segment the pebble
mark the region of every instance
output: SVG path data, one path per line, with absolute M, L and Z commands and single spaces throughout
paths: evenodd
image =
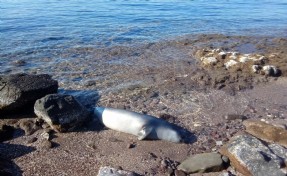
M 233 114 L 228 114 L 223 117 L 227 120 L 237 120 L 235 119 L 246 120 L 247 118 L 247 117 L 243 115 Z
M 136 144 L 132 143 L 128 144 L 127 147 L 129 149 L 137 147 L 136 146 Z

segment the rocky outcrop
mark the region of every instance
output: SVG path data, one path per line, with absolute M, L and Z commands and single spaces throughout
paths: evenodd
M 69 95 L 50 94 L 36 101 L 34 108 L 34 111 L 37 116 L 41 119 L 42 119 L 51 126 L 51 128 L 58 132 L 61 132 L 70 131 L 78 127 L 83 123 L 89 119 L 90 114 L 87 109 L 80 104 L 73 96 Z
M 17 74 L 5 76 L 0 76 L 0 113 L 13 113 L 17 112 L 17 110 L 29 107 L 32 109 L 34 104 L 36 100 L 43 97 L 48 94 L 56 93 L 58 88 L 58 83 L 54 80 L 50 76 L 45 74 L 39 75 Z
M 223 160 L 221 159 L 221 155 L 217 153 L 202 153 L 204 154 L 199 154 L 192 156 L 189 158 L 183 161 L 178 167 L 178 169 L 183 171 L 188 174 L 195 173 L 214 172 L 221 171 L 223 168 Z
M 238 171 L 244 175 L 249 176 L 249 175 L 260 176 L 264 175 L 273 176 L 285 176 L 285 174 L 280 168 L 284 166 L 284 160 L 274 152 L 270 148 L 255 137 L 248 134 L 243 134 L 233 137 L 231 141 L 221 148 L 220 152 L 224 155 L 229 157 L 232 166 Z
M 195 56 L 200 60 L 203 67 L 219 67 L 223 66 L 228 70 L 245 70 L 254 74 L 260 74 L 270 76 L 280 76 L 281 72 L 276 66 L 272 65 L 267 65 L 265 64 L 269 61 L 267 57 L 259 54 L 244 54 L 236 52 L 226 52 L 220 49 L 201 49 L 201 50 L 196 51 Z
M 111 168 L 113 167 L 109 167 L 105 166 L 107 167 L 102 167 L 100 168 L 97 176 L 137 176 L 139 175 L 133 172 L 123 170 L 119 169 Z
M 246 128 L 246 131 L 256 137 L 267 142 L 273 143 L 277 143 L 284 146 L 285 147 L 287 147 L 287 130 L 282 128 L 271 125 L 264 122 L 251 120 L 248 120 L 244 122 L 243 123 Z

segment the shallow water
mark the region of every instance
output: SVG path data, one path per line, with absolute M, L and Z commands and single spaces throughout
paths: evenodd
M 0 73 L 32 72 L 43 73 L 50 73 L 58 78 L 64 75 L 71 75 L 79 73 L 90 73 L 96 70 L 110 68 L 102 66 L 101 61 L 106 59 L 105 64 L 119 65 L 116 69 L 121 69 L 120 65 L 137 64 L 136 60 L 141 55 L 135 47 L 145 45 L 147 51 L 151 43 L 168 40 L 189 34 L 197 34 L 220 33 L 230 35 L 247 35 L 255 36 L 259 35 L 270 36 L 286 36 L 287 22 L 287 1 L 277 0 L 248 1 L 238 0 L 233 1 L 221 0 L 214 1 L 200 0 L 175 0 L 171 1 L 163 0 L 95 0 L 88 1 L 80 0 L 63 1 L 55 0 L 41 0 L 37 1 L 29 0 L 0 0 Z M 180 55 L 180 51 L 166 50 L 163 59 Z M 157 52 L 153 51 L 145 56 L 159 59 L 162 57 L 156 57 Z M 78 82 L 85 78 L 72 77 L 72 81 Z M 115 70 L 105 71 L 105 74 L 114 74 Z M 118 47 L 115 52 L 111 51 L 114 46 Z M 141 62 L 140 66 L 150 64 Z M 128 57 L 135 60 L 124 60 Z M 119 49 L 126 46 L 130 48 Z M 98 67 L 94 62 L 100 63 Z M 154 62 L 158 64 L 163 62 Z

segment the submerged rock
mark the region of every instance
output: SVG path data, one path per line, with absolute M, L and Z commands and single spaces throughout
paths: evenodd
M 223 161 L 220 154 L 216 153 L 202 153 L 204 154 L 199 154 L 192 156 L 189 158 L 183 161 L 178 167 L 178 169 L 184 171 L 184 172 L 189 174 L 194 173 L 214 172 L 215 172 L 219 171 L 223 169 Z
M 287 130 L 283 128 L 277 127 L 274 126 L 261 121 L 248 120 L 244 122 L 243 123 L 246 128 L 246 131 L 256 137 L 268 142 L 274 142 L 284 146 L 285 147 L 287 147 Z
M 137 176 L 139 175 L 133 172 L 123 170 L 117 169 L 110 167 L 104 166 L 106 167 L 102 167 L 100 168 L 97 176 Z
M 230 160 L 232 166 L 238 171 L 244 175 L 248 175 L 260 176 L 264 175 L 273 176 L 286 176 L 280 169 L 284 164 L 282 158 L 273 153 L 272 151 L 257 138 L 247 134 L 243 134 L 235 137 L 227 144 L 220 149 L 220 152 L 224 155 L 228 156 Z
M 70 131 L 78 127 L 88 120 L 90 115 L 90 114 L 87 109 L 80 104 L 73 96 L 69 95 L 64 95 L 52 94 L 44 97 L 36 101 L 34 108 L 35 114 L 41 119 L 42 119 L 51 126 L 51 128 L 58 132 L 61 132 Z
M 17 112 L 17 110 L 29 107 L 32 109 L 34 104 L 36 100 L 48 94 L 56 93 L 58 88 L 58 83 L 54 80 L 49 75 L 43 74 L 39 75 L 17 74 L 5 76 L 0 76 L 0 113 L 13 113 Z

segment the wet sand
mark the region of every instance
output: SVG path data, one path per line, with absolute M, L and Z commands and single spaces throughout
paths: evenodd
M 28 140 L 34 137 L 41 138 L 42 129 L 29 136 L 24 136 L 23 132 L 15 138 L 0 144 L 0 150 L 18 166 L 23 171 L 23 175 L 96 175 L 99 167 L 104 166 L 121 167 L 126 170 L 130 170 L 143 175 L 166 175 L 167 170 L 163 168 L 161 162 L 166 159 L 176 162 L 180 162 L 190 155 L 203 152 L 218 151 L 220 142 L 224 143 L 237 132 L 242 131 L 243 127 L 241 119 L 227 120 L 223 117 L 228 114 L 243 115 L 249 118 L 270 121 L 280 121 L 287 124 L 287 77 L 287 39 L 282 38 L 211 35 L 200 35 L 198 36 L 188 36 L 172 41 L 167 41 L 131 47 L 125 46 L 101 49 L 89 48 L 75 48 L 64 51 L 62 55 L 72 55 L 77 53 L 79 57 L 52 63 L 53 58 L 43 58 L 38 61 L 47 63 L 37 68 L 30 67 L 27 72 L 33 73 L 50 73 L 60 84 L 60 93 L 68 93 L 76 96 L 80 102 L 90 108 L 95 105 L 127 109 L 152 115 L 163 118 L 187 130 L 186 136 L 188 143 L 178 144 L 162 141 L 138 141 L 134 136 L 106 129 L 95 120 L 79 131 L 69 133 L 55 134 L 53 140 L 55 146 L 51 149 L 39 149 L 40 140 L 27 145 Z M 195 57 L 195 52 L 203 48 L 221 48 L 227 51 L 237 51 L 243 53 L 256 53 L 266 55 L 275 53 L 276 57 L 268 60 L 268 64 L 274 65 L 282 71 L 282 75 L 278 77 L 270 77 L 235 71 L 231 71 L 221 68 L 202 68 Z M 34 151 L 25 152 L 19 157 L 15 157 L 15 149 L 22 151 L 18 145 L 34 147 Z M 21 71 L 21 66 L 16 66 L 11 72 Z M 6 123 L 12 123 L 11 120 L 0 120 Z

